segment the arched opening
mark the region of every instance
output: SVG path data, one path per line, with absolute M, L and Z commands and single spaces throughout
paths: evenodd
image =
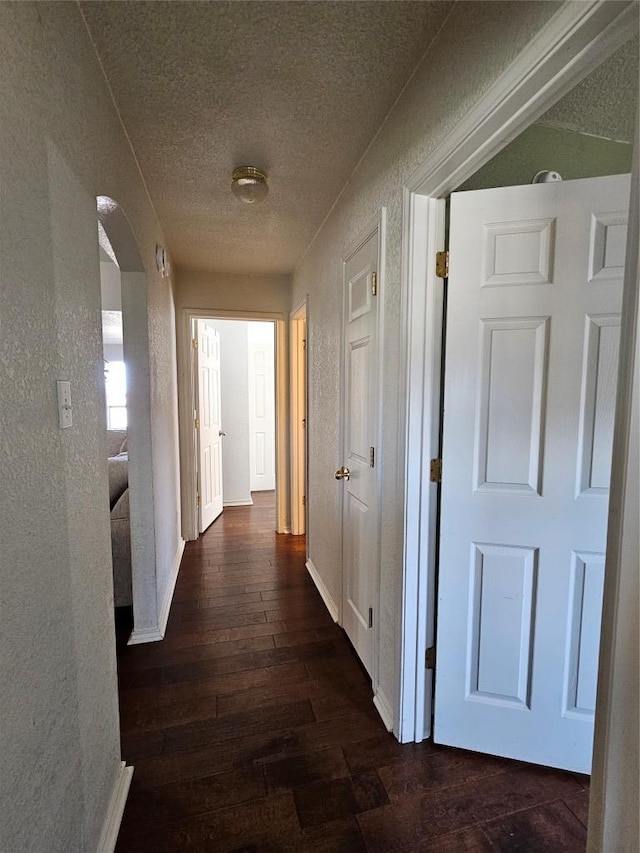
M 153 496 L 148 318 L 147 313 L 147 281 L 141 257 L 128 219 L 117 202 L 106 196 L 97 196 L 98 233 L 101 250 L 119 269 L 122 325 L 122 358 L 126 372 L 126 459 L 121 455 L 119 464 L 109 468 L 120 469 L 110 473 L 110 492 L 113 480 L 120 495 L 112 494 L 112 528 L 112 547 L 114 562 L 115 605 L 126 604 L 130 596 L 133 614 L 133 630 L 128 643 L 146 642 L 162 638 L 159 623 Z

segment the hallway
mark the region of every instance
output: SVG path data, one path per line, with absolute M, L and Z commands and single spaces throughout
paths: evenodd
M 118 853 L 193 851 L 248 853 L 355 853 L 499 851 L 542 853 L 584 853 L 588 798 L 585 778 L 427 743 L 400 745 L 384 728 L 372 704 L 370 683 L 340 628 L 333 623 L 305 568 L 304 538 L 274 534 L 274 493 L 254 493 L 253 507 L 228 508 L 200 539 L 186 546 L 165 640 L 144 646 L 126 646 L 126 636 L 120 631 L 118 649 L 123 759 L 136 767 L 117 847 Z

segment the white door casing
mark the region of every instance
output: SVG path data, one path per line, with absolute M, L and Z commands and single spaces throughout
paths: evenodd
M 292 314 L 290 328 L 290 378 L 291 419 L 290 424 L 291 448 L 291 532 L 295 535 L 301 535 L 306 533 L 307 449 L 307 316 L 306 301 Z
M 218 332 L 209 325 L 206 320 L 200 319 L 196 321 L 198 346 L 197 351 L 196 430 L 198 469 L 197 486 L 200 500 L 199 511 L 199 531 L 203 532 L 219 516 L 223 509 L 222 464 L 222 441 L 220 391 L 220 341 Z
M 343 383 L 343 442 L 342 465 L 350 473 L 342 480 L 343 588 L 342 625 L 368 672 L 372 675 L 373 661 L 374 569 L 376 565 L 378 530 L 375 452 L 377 425 L 377 380 L 378 362 L 377 329 L 378 298 L 375 294 L 379 252 L 379 231 L 377 230 L 344 262 L 343 275 L 344 298 Z
M 248 326 L 248 353 L 249 375 L 248 384 L 249 402 L 250 462 L 250 491 L 275 490 L 275 410 L 274 387 L 274 324 L 250 322 Z
M 435 741 L 581 772 L 590 771 L 616 379 L 629 178 L 620 176 L 452 194 L 447 333 L 435 716 Z

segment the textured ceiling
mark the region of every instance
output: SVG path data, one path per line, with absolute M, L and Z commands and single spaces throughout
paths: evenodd
M 539 119 L 539 123 L 562 129 L 580 132 L 618 141 L 633 142 L 638 98 L 638 76 L 639 72 L 638 49 L 638 36 L 630 40 Z
M 287 273 L 293 269 L 414 69 L 451 10 L 451 2 L 244 2 L 82 2 L 81 7 L 166 235 L 173 262 L 184 267 L 242 272 Z M 230 194 L 231 169 L 244 163 L 258 166 L 269 173 L 270 195 L 260 206 L 243 205 Z

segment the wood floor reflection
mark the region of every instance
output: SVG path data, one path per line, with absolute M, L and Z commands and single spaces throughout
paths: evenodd
M 126 631 L 120 631 L 118 648 L 123 760 L 136 767 L 116 853 L 191 851 L 251 853 L 355 853 L 501 851 L 512 853 L 584 853 L 589 782 L 583 777 L 426 743 L 401 745 L 385 729 L 372 704 L 371 684 L 341 629 L 333 623 L 305 568 L 305 538 L 274 534 L 274 493 L 254 493 L 253 507 L 228 508 L 199 540 L 186 546 L 165 640 L 144 646 L 126 646 Z

